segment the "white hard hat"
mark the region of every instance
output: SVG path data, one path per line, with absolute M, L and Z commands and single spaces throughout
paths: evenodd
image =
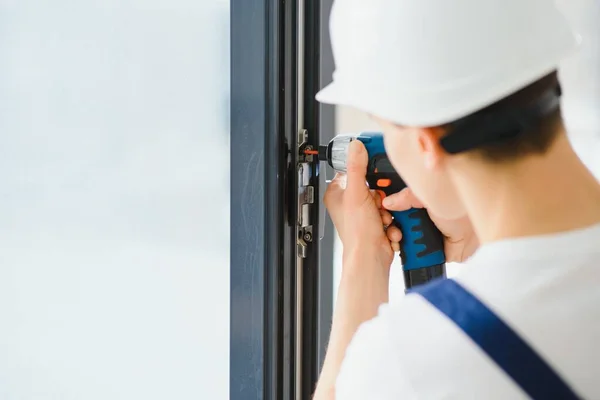
M 451 122 L 483 108 L 530 84 L 557 69 L 560 62 L 575 49 L 579 40 L 555 5 L 552 0 L 336 0 L 331 13 L 330 25 L 331 39 L 336 68 L 333 82 L 316 95 L 319 102 L 352 106 L 398 124 L 413 126 L 436 126 Z

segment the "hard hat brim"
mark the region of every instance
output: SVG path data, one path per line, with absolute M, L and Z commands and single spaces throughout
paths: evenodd
M 344 104 L 344 96 L 340 96 L 341 87 L 334 81 L 329 84 L 318 92 L 315 97 L 318 102 L 325 104 Z
M 443 96 L 438 96 L 429 99 L 419 98 L 418 94 L 414 92 L 415 98 L 410 102 L 390 102 L 382 103 L 379 97 L 386 97 L 372 87 L 367 90 L 363 86 L 362 90 L 354 85 L 350 90 L 347 85 L 335 80 L 318 92 L 315 98 L 319 103 L 352 107 L 364 112 L 400 125 L 417 126 L 434 126 L 448 122 L 468 114 L 473 104 L 463 104 L 453 101 L 444 102 Z M 486 104 L 485 100 L 480 98 L 479 102 L 482 106 Z M 402 100 L 404 96 L 398 96 L 398 100 Z M 428 104 L 428 107 L 423 107 L 422 104 Z
M 315 99 L 321 103 L 348 106 L 400 125 L 411 126 L 436 126 L 451 122 L 479 110 L 508 95 L 558 68 L 559 67 L 551 62 L 544 66 L 535 66 L 529 69 L 523 68 L 518 74 L 514 73 L 500 79 L 494 76 L 473 81 L 454 90 L 440 91 L 434 94 L 430 92 L 414 91 L 410 94 L 394 89 L 392 84 L 385 85 L 363 84 L 347 85 L 335 80 L 316 94 Z M 381 97 L 394 99 L 394 93 L 402 93 L 397 97 L 398 101 L 381 102 Z

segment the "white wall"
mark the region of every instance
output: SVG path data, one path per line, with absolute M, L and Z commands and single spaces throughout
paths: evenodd
M 229 317 L 228 179 L 229 1 L 159 0 L 3 0 L 0 9 L 0 400 L 69 399 L 228 399 Z

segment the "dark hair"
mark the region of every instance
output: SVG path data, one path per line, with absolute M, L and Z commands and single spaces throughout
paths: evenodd
M 535 121 L 530 128 L 515 136 L 493 143 L 482 145 L 466 152 L 487 161 L 497 163 L 515 160 L 530 155 L 542 155 L 548 150 L 558 136 L 562 125 L 562 118 L 559 106 L 555 110 Z M 517 109 L 529 106 L 537 101 L 541 96 L 559 85 L 558 74 L 554 71 L 531 84 L 485 108 L 477 112 L 489 112 L 494 113 L 508 109 Z M 444 126 L 447 130 L 452 131 L 452 123 Z

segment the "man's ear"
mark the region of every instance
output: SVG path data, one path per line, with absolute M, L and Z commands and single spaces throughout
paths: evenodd
M 430 127 L 428 128 L 418 128 L 417 131 L 419 148 L 424 160 L 426 168 L 431 170 L 439 168 L 442 164 L 445 157 L 445 152 L 440 144 L 440 140 L 444 133 L 443 127 Z

